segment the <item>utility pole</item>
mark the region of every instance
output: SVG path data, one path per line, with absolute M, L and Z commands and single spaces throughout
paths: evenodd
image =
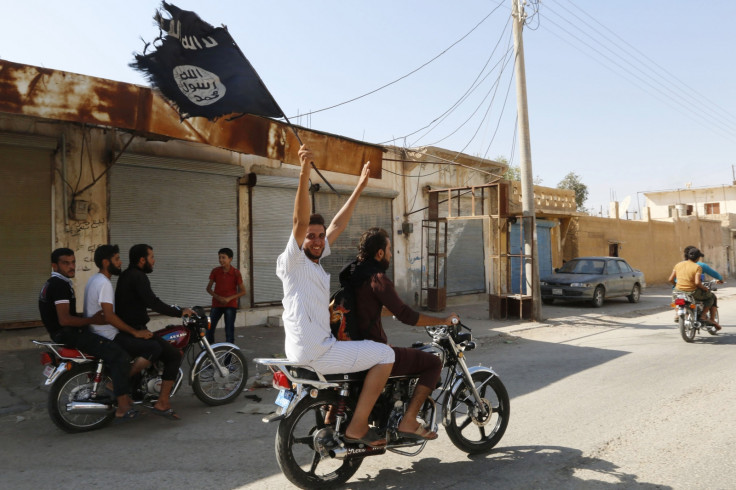
M 539 266 L 537 261 L 538 255 L 536 237 L 536 227 L 533 188 L 533 179 L 529 125 L 522 32 L 526 17 L 523 5 L 523 0 L 512 0 L 513 31 L 515 51 L 515 71 L 517 102 L 520 164 L 522 216 L 522 224 L 523 228 L 525 285 L 527 294 L 531 293 L 532 303 L 532 320 L 537 321 L 541 320 L 541 293 L 539 283 Z

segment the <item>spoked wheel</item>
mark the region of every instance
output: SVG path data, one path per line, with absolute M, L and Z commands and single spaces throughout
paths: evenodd
M 684 315 L 679 316 L 679 327 L 681 335 L 684 340 L 689 343 L 693 342 L 694 336 L 695 338 L 696 329 L 694 325 L 695 319 L 695 314 L 691 309 L 687 309 Z
M 487 371 L 479 371 L 472 374 L 473 381 L 482 401 L 483 407 L 478 406 L 471 391 L 463 382 L 456 392 L 450 394 L 443 408 L 443 424 L 450 439 L 459 449 L 471 454 L 487 452 L 495 446 L 503 436 L 509 421 L 510 411 L 509 397 L 504 385 L 498 377 Z
M 244 389 L 247 379 L 247 361 L 241 350 L 221 344 L 213 349 L 215 356 L 220 364 L 228 370 L 228 374 L 224 376 L 214 365 L 208 356 L 203 357 L 201 363 L 197 366 L 192 387 L 197 397 L 206 404 L 214 406 L 228 403 L 234 400 Z
M 73 413 L 68 411 L 68 404 L 74 402 L 96 402 L 100 400 L 93 393 L 93 384 L 96 371 L 96 364 L 77 366 L 63 373 L 53 384 L 49 393 L 47 408 L 51 419 L 58 427 L 67 432 L 71 433 L 89 431 L 100 428 L 112 421 L 115 415 L 114 409 L 91 412 Z M 104 372 L 102 382 L 97 386 L 102 387 L 112 383 L 109 376 Z
M 356 473 L 362 462 L 362 458 L 346 459 L 332 458 L 329 454 L 330 450 L 338 447 L 334 439 L 334 426 L 325 424 L 325 417 L 329 407 L 337 405 L 339 397 L 336 393 L 321 391 L 316 398 L 308 396 L 299 402 L 291 414 L 280 422 L 276 437 L 276 457 L 281 470 L 290 482 L 301 488 L 329 488 L 343 484 Z M 341 426 L 344 430 L 353 411 L 354 403 L 348 399 L 346 409 L 349 419 Z

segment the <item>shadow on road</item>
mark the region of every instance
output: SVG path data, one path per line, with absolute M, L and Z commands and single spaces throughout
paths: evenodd
M 375 477 L 363 477 L 348 483 L 345 488 L 393 488 L 397 489 L 424 488 L 459 488 L 477 486 L 478 481 L 485 481 L 489 487 L 510 489 L 547 488 L 565 488 L 606 489 L 611 488 L 668 489 L 672 487 L 659 484 L 640 482 L 637 476 L 619 471 L 619 467 L 613 463 L 602 459 L 583 456 L 579 449 L 556 446 L 518 446 L 499 448 L 486 455 L 469 456 L 469 461 L 445 462 L 435 458 L 426 458 L 413 462 L 410 468 L 402 469 L 381 469 Z

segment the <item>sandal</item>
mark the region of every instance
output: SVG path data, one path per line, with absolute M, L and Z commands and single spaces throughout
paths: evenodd
M 141 414 L 137 409 L 131 408 L 121 416 L 115 415 L 115 423 L 122 423 L 136 418 Z
M 181 419 L 175 411 L 171 408 L 164 410 L 160 410 L 153 407 L 151 409 L 152 413 L 166 418 L 170 420 L 175 420 L 177 421 Z
M 402 438 L 416 440 L 434 440 L 438 438 L 438 434 L 427 429 L 422 425 L 420 424 L 414 432 L 406 432 L 398 431 L 397 435 Z
M 347 436 L 344 436 L 344 442 L 351 444 L 363 444 L 372 447 L 381 447 L 385 446 L 387 442 L 383 437 L 379 436 L 377 432 L 373 428 L 369 428 L 366 434 L 360 438 L 351 438 Z

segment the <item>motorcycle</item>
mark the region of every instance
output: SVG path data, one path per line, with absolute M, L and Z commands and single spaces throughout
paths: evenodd
M 263 359 L 253 360 L 269 368 L 274 373 L 273 386 L 280 390 L 275 402 L 277 411 L 263 418 L 264 423 L 279 421 L 275 444 L 276 457 L 281 470 L 291 483 L 303 488 L 330 487 L 343 484 L 356 473 L 365 457 L 383 454 L 387 451 L 408 456 L 418 455 L 424 448 L 428 440 L 411 440 L 399 437 L 398 427 L 418 380 L 417 375 L 391 376 L 371 412 L 370 423 L 387 442 L 387 446 L 375 447 L 344 442 L 344 432 L 354 411 L 365 373 L 355 373 L 324 375 L 300 364 L 283 359 Z M 419 412 L 419 417 L 433 431 L 437 430 L 437 405 L 441 406 L 442 422 L 452 443 L 462 451 L 472 454 L 488 452 L 500 441 L 508 425 L 510 413 L 509 397 L 503 384 L 492 368 L 480 366 L 467 367 L 465 354 L 475 348 L 469 328 L 458 323 L 451 325 L 428 326 L 424 328 L 432 339 L 429 343 L 416 342 L 411 346 L 431 353 L 442 359 L 443 372 L 437 397 L 429 396 Z
M 31 341 L 46 348 L 41 357 L 46 386 L 51 386 L 48 398 L 47 407 L 51 420 L 61 429 L 71 433 L 88 431 L 100 428 L 112 421 L 115 415 L 115 397 L 107 387 L 112 384 L 105 362 L 77 350 L 51 341 Z M 202 307 L 194 307 L 195 316 L 183 316 L 181 325 L 171 325 L 153 333 L 183 351 L 189 362 L 189 383 L 197 397 L 206 404 L 215 406 L 231 402 L 242 392 L 247 380 L 247 360 L 237 345 L 229 343 L 218 343 L 210 345 L 205 335 L 210 326 L 209 320 Z M 132 396 L 134 403 L 152 407 L 159 395 L 162 379 L 163 366 L 160 360 L 132 379 Z M 171 397 L 177 392 L 184 376 L 181 366 L 172 389 Z M 199 347 L 198 354 L 195 346 Z
M 717 330 L 715 326 L 709 322 L 705 322 L 701 320 L 704 304 L 694 299 L 692 294 L 684 292 L 676 292 L 670 306 L 676 309 L 679 328 L 683 340 L 689 343 L 693 342 L 696 333 L 699 333 L 701 328 L 705 328 L 707 332 L 712 335 L 716 335 Z M 717 291 L 717 281 L 712 280 L 702 283 L 709 291 Z M 718 322 L 718 317 L 712 319 Z

